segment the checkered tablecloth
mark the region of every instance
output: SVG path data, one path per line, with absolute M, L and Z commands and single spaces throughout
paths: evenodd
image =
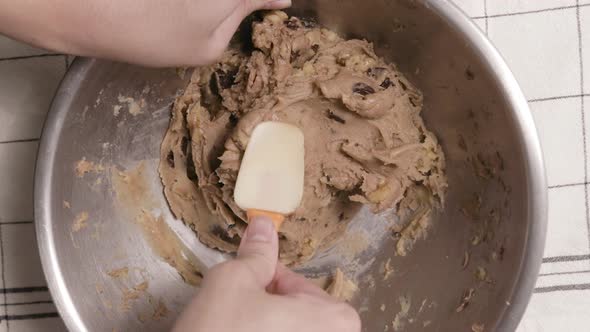
M 540 135 L 546 159 L 549 187 L 549 217 L 548 238 L 541 273 L 530 305 L 518 331 L 547 332 L 561 331 L 576 332 L 590 332 L 590 226 L 589 209 L 590 107 L 590 0 L 456 0 L 457 4 L 478 24 L 502 53 L 518 79 L 529 101 Z M 33 177 L 35 156 L 42 124 L 51 99 L 71 60 L 68 56 L 46 52 L 0 36 L 0 331 L 66 331 L 47 290 L 40 264 L 33 224 Z

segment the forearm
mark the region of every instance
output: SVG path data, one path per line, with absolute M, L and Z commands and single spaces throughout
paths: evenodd
M 179 18 L 173 16 L 186 11 L 181 5 L 191 1 L 172 1 L 163 6 L 166 1 L 150 0 L 106 0 L 102 1 L 72 0 L 55 0 L 51 1 L 31 0 L 0 0 L 0 33 L 39 47 L 64 53 L 124 60 L 140 63 L 154 63 L 149 56 L 156 47 L 169 47 L 171 38 L 188 38 L 190 32 Z M 180 43 L 176 49 L 169 51 L 186 52 L 188 45 Z
M 78 41 L 82 38 L 81 34 L 88 33 L 83 24 L 91 8 L 87 8 L 95 2 L 91 1 L 57 0 L 51 1 L 27 0 L 0 0 L 0 33 L 39 47 L 60 52 L 77 53 L 83 48 Z
M 0 33 L 46 49 L 72 54 L 113 59 L 153 66 L 201 65 L 212 62 L 220 56 L 242 19 L 253 10 L 283 8 L 290 5 L 290 0 L 89 0 L 0 0 Z

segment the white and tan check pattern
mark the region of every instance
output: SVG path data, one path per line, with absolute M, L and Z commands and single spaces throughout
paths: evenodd
M 517 332 L 590 332 L 590 220 L 589 216 L 590 132 L 590 0 L 454 0 L 473 19 L 499 49 L 514 72 L 528 99 L 540 134 L 547 165 L 549 188 L 549 217 L 548 238 L 541 273 L 532 300 Z M 33 48 L 0 36 L 0 324 L 0 331 L 66 331 L 52 301 L 40 265 L 34 231 L 32 198 L 34 161 L 42 124 L 52 97 L 69 63 L 69 57 Z

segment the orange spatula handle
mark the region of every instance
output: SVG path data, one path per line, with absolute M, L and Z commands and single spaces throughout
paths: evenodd
M 256 217 L 263 216 L 271 219 L 277 231 L 279 230 L 285 218 L 285 216 L 281 214 L 273 212 L 266 211 L 262 210 L 250 209 L 248 210 L 247 211 L 247 217 L 249 221 Z

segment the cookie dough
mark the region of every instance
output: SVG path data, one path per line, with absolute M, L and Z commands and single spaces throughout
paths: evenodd
M 442 201 L 446 185 L 444 156 L 435 136 L 426 128 L 420 116 L 422 97 L 419 91 L 391 64 L 376 56 L 371 43 L 356 39 L 346 40 L 308 20 L 299 19 L 278 11 L 267 14 L 261 22 L 254 23 L 251 42 L 226 52 L 219 63 L 195 69 L 186 90 L 175 102 L 170 125 L 161 148 L 160 172 L 168 201 L 173 212 L 195 231 L 201 241 L 213 248 L 228 252 L 235 251 L 246 226 L 245 213 L 237 207 L 233 199 L 233 191 L 242 156 L 253 128 L 262 121 L 282 121 L 302 128 L 305 138 L 305 187 L 302 203 L 293 215 L 288 216 L 280 231 L 280 257 L 285 264 L 294 265 L 309 260 L 316 251 L 329 245 L 343 234 L 350 219 L 363 204 L 369 206 L 376 214 L 396 207 L 411 188 L 422 187 L 436 200 Z

